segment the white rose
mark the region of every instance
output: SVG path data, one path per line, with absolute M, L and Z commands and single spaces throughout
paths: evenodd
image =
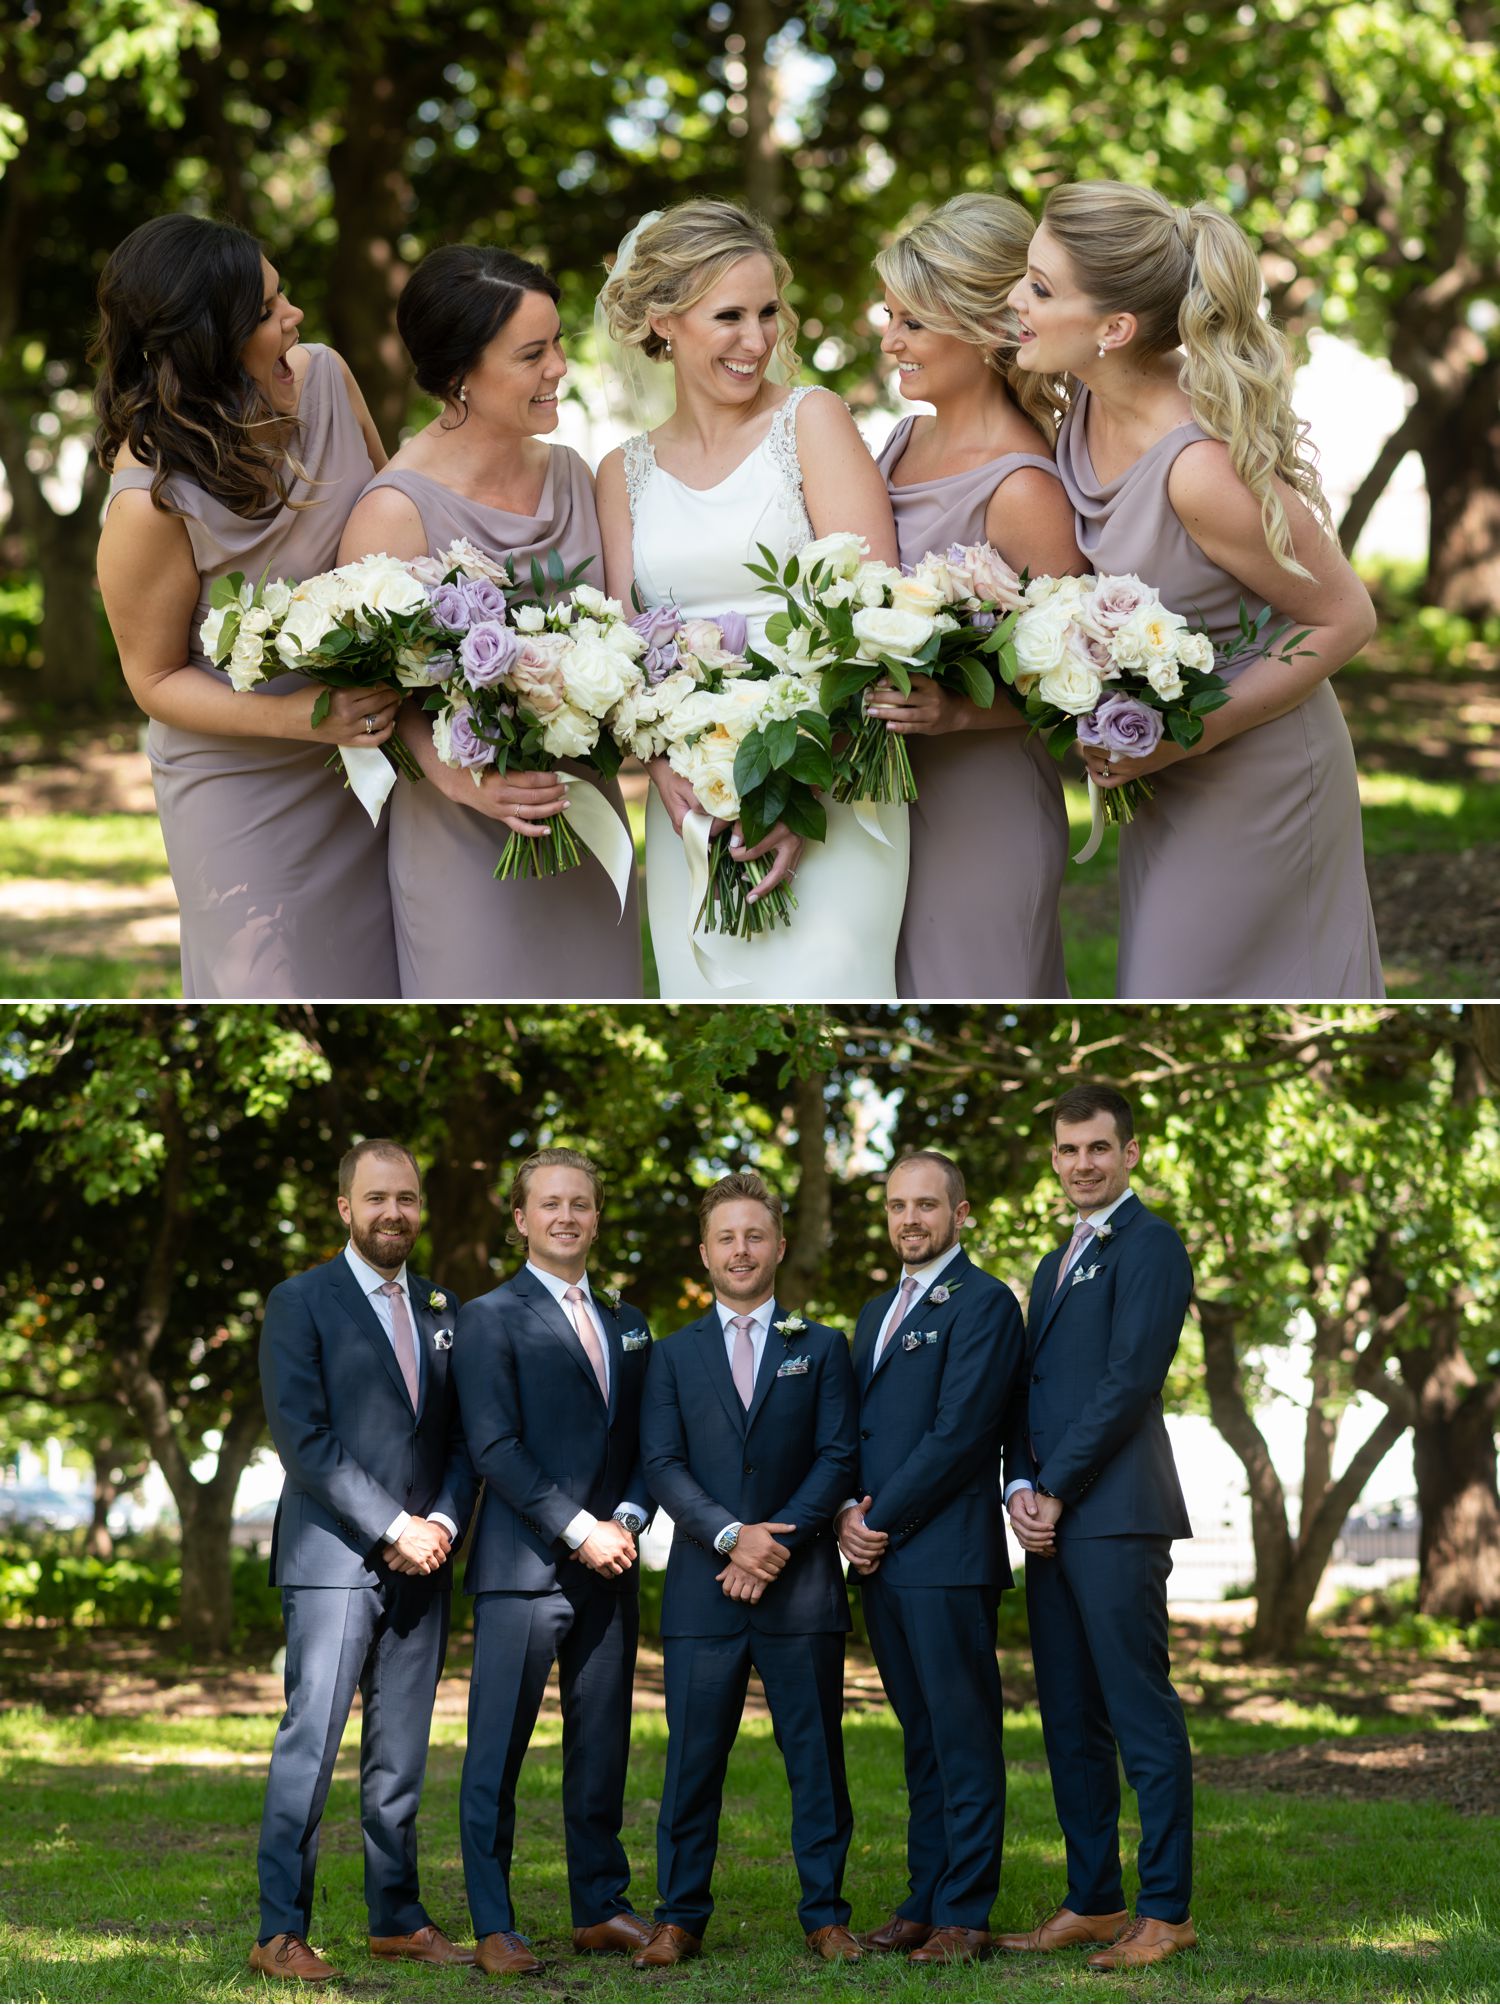
M 237 691 L 244 692 L 256 686 L 263 678 L 264 644 L 256 635 L 242 633 L 237 639 L 226 666 L 231 684 Z
M 543 723 L 542 740 L 545 749 L 552 757 L 582 757 L 592 750 L 597 740 L 598 721 L 565 703 Z
M 740 803 L 733 776 L 740 740 L 722 725 L 702 735 L 693 745 L 674 745 L 669 755 L 671 766 L 688 780 L 705 811 L 724 820 L 738 817 Z
M 623 608 L 620 602 L 608 597 L 596 587 L 580 583 L 574 590 L 574 599 L 583 610 L 599 620 L 623 620 Z
M 253 607 L 242 614 L 239 632 L 263 636 L 268 632 L 273 623 L 273 615 L 263 606 L 263 605 Z
M 351 602 L 347 576 L 342 571 L 331 571 L 315 575 L 295 586 L 291 594 L 292 604 L 308 603 L 328 609 L 345 609 Z
M 292 588 L 284 581 L 278 580 L 267 583 L 262 589 L 261 601 L 272 620 L 280 619 L 290 607 L 292 596 Z
M 635 679 L 633 664 L 594 635 L 577 639 L 562 658 L 565 700 L 594 719 L 602 717 L 624 694 Z
M 1178 636 L 1176 653 L 1178 665 L 1191 671 L 1208 672 L 1213 670 L 1216 658 L 1213 643 L 1207 634 L 1200 632 L 1186 632 Z
M 721 629 L 715 621 L 705 618 L 694 618 L 684 621 L 677 635 L 679 658 L 685 651 L 701 669 L 718 669 L 726 667 L 737 658 L 724 647 Z
M 1116 630 L 1111 639 L 1111 649 L 1117 664 L 1128 670 L 1148 672 L 1153 665 L 1177 664 L 1179 638 L 1186 628 L 1185 618 L 1157 604 L 1143 606 Z
M 816 710 L 818 706 L 816 691 L 810 683 L 796 676 L 784 674 L 776 677 L 768 683 L 760 685 L 766 692 L 762 707 L 761 722 L 769 722 L 792 718 L 804 710 Z
M 1087 595 L 1086 588 L 1090 581 L 1069 575 L 1055 577 L 1043 575 L 1029 581 L 1024 597 L 1025 605 L 1029 608 L 1060 602 L 1071 606 L 1081 602 Z
M 765 642 L 758 651 L 784 671 L 800 675 L 816 674 L 825 666 L 838 659 L 838 650 L 829 646 L 815 647 L 813 631 L 806 627 L 793 628 L 784 647 Z
M 938 604 L 949 605 L 965 601 L 972 596 L 967 576 L 960 577 L 947 559 L 937 553 L 928 553 L 915 568 L 910 582 L 935 596 Z
M 890 587 L 890 602 L 892 607 L 927 615 L 936 615 L 947 602 L 945 595 L 931 579 L 915 574 L 909 577 L 900 577 Z
M 1185 686 L 1176 660 L 1164 662 L 1152 662 L 1147 665 L 1146 678 L 1153 690 L 1164 699 L 1170 700 L 1181 695 Z
M 300 587 L 277 635 L 276 647 L 283 661 L 289 666 L 295 666 L 303 657 L 315 653 L 327 637 L 339 624 L 336 608 L 304 595 Z
M 1100 698 L 1103 687 L 1102 679 L 1077 652 L 1070 651 L 1061 662 L 1039 675 L 1035 688 L 1043 701 L 1069 714 L 1080 717 L 1092 711 Z
M 519 608 L 513 615 L 515 628 L 522 633 L 535 634 L 543 631 L 546 623 L 546 615 L 541 607 L 530 605 Z
M 851 577 L 868 553 L 868 545 L 863 538 L 851 532 L 837 532 L 807 544 L 798 554 L 801 577 L 807 577 L 814 570 L 820 567 L 834 577 Z
M 432 738 L 434 750 L 440 761 L 446 765 L 454 764 L 451 743 L 451 715 L 446 707 L 434 713 L 432 723 Z
M 223 629 L 231 608 L 221 606 L 212 609 L 203 620 L 199 633 L 200 646 L 208 659 L 217 660 Z
M 913 660 L 936 630 L 934 619 L 929 615 L 896 607 L 865 609 L 853 616 L 853 630 L 859 644 L 858 653 L 862 659 L 873 660 L 881 656 L 889 656 L 899 660 Z
M 1071 610 L 1066 601 L 1049 599 L 1035 605 L 1028 604 L 1017 620 L 1013 636 L 1017 668 L 1028 675 L 1039 676 L 1058 666 L 1067 652 L 1067 635 L 1072 622 Z

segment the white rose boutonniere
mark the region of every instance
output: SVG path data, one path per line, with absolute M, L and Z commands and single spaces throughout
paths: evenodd
M 430 1309 L 440 1312 L 446 1309 L 448 1305 L 448 1298 L 441 1290 L 432 1289 L 428 1298 L 428 1305 Z
M 1113 1222 L 1107 1220 L 1094 1227 L 1095 1237 L 1102 1242 L 1107 1242 L 1112 1235 L 1114 1230 Z
M 618 1289 L 606 1287 L 599 1287 L 592 1292 L 613 1311 L 617 1311 L 620 1305 L 621 1294 Z
M 790 1344 L 796 1337 L 805 1332 L 808 1326 L 802 1317 L 793 1315 L 777 1321 L 773 1326 L 784 1342 Z
M 952 1293 L 963 1285 L 960 1281 L 950 1285 L 940 1284 L 930 1290 L 928 1298 L 931 1303 L 940 1306 L 948 1301 Z

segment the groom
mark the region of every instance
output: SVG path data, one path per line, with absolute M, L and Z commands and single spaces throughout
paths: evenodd
M 472 1963 L 431 1921 L 419 1898 L 415 1822 L 424 1777 L 432 1710 L 448 1639 L 452 1552 L 471 1513 L 477 1485 L 463 1442 L 448 1366 L 457 1301 L 409 1272 L 405 1262 L 421 1228 L 421 1176 L 408 1149 L 379 1138 L 351 1147 L 340 1164 L 338 1210 L 350 1234 L 348 1246 L 324 1265 L 275 1287 L 266 1300 L 259 1367 L 271 1436 L 287 1474 L 273 1529 L 270 1578 L 281 1589 L 286 1631 L 286 1708 L 273 1747 L 259 1848 L 260 1932 L 249 1963 L 267 1976 L 323 1983 L 338 1974 L 309 1947 L 320 1820 L 355 1689 L 363 1699 L 360 1782 L 370 1949 L 377 1956 L 443 1964 Z
M 1076 1217 L 1069 1243 L 1041 1261 L 1031 1293 L 1025 1395 L 1016 1404 L 1006 1444 L 1006 1497 L 1016 1535 L 1027 1551 L 1026 1594 L 1042 1721 L 1057 1814 L 1067 1843 L 1068 1887 L 1065 1901 L 1040 1928 L 998 1939 L 1006 1950 L 1045 1952 L 1087 1942 L 1108 1945 L 1089 1958 L 1090 1968 L 1109 1970 L 1157 1962 L 1197 1943 L 1189 1913 L 1193 1808 L 1191 1757 L 1182 1709 L 1170 1679 L 1166 1586 L 1173 1539 L 1192 1535 L 1164 1424 L 1161 1395 L 1193 1289 L 1190 1262 L 1176 1230 L 1145 1208 L 1129 1187 L 1139 1154 L 1129 1102 L 1111 1087 L 1086 1085 L 1065 1092 L 1054 1106 L 1052 1163 Z M 1119 1760 L 1137 1797 L 1141 1826 L 1136 1917 L 1126 1922 L 1118 1838 Z

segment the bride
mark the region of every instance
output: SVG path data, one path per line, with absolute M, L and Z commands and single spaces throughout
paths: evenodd
M 610 595 L 651 609 L 670 601 L 687 617 L 744 614 L 752 646 L 763 642 L 766 619 L 781 606 L 744 568 L 763 544 L 781 561 L 823 535 L 847 530 L 865 537 L 872 557 L 896 562 L 895 524 L 883 480 L 842 402 L 829 391 L 785 384 L 795 365 L 796 316 L 784 297 L 791 273 L 766 224 L 731 203 L 689 200 L 645 221 L 626 240 L 600 296 L 600 312 L 637 408 L 671 400 L 670 416 L 609 454 L 599 467 L 597 497 Z M 761 845 L 734 853 L 775 859 L 754 898 L 793 878 L 797 905 L 790 923 L 745 940 L 693 931 L 696 911 L 685 844 L 701 845 L 724 824 L 709 822 L 691 788 L 662 758 L 652 763 L 645 868 L 650 922 L 662 998 L 894 999 L 895 952 L 905 898 L 908 836 L 906 807 L 881 806 L 872 834 L 849 808 L 826 800 L 828 839 L 808 844 L 778 823 Z

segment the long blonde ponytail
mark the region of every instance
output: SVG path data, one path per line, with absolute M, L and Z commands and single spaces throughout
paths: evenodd
M 1017 331 L 1006 298 L 1025 273 L 1034 224 L 1020 204 L 998 195 L 976 192 L 955 196 L 906 230 L 875 257 L 875 268 L 893 295 L 933 331 L 952 336 L 979 348 L 987 365 L 1003 378 L 1016 402 L 1051 446 L 1056 438 L 1059 407 L 1051 385 L 1016 365 Z
M 1328 535 L 1337 540 L 1306 429 L 1290 403 L 1291 357 L 1284 339 L 1262 314 L 1263 285 L 1255 252 L 1241 227 L 1207 203 L 1180 210 L 1152 190 L 1117 182 L 1070 183 L 1054 190 L 1044 208 L 1044 222 L 1074 266 L 1080 284 L 1102 309 L 1132 312 L 1145 353 L 1166 353 L 1181 344 L 1185 354 L 1180 379 L 1200 429 L 1227 446 L 1234 470 L 1259 503 L 1266 544 L 1280 566 L 1303 577 L 1310 575 L 1296 557 L 1287 515 L 1276 486 L 1278 479 L 1301 498 Z

